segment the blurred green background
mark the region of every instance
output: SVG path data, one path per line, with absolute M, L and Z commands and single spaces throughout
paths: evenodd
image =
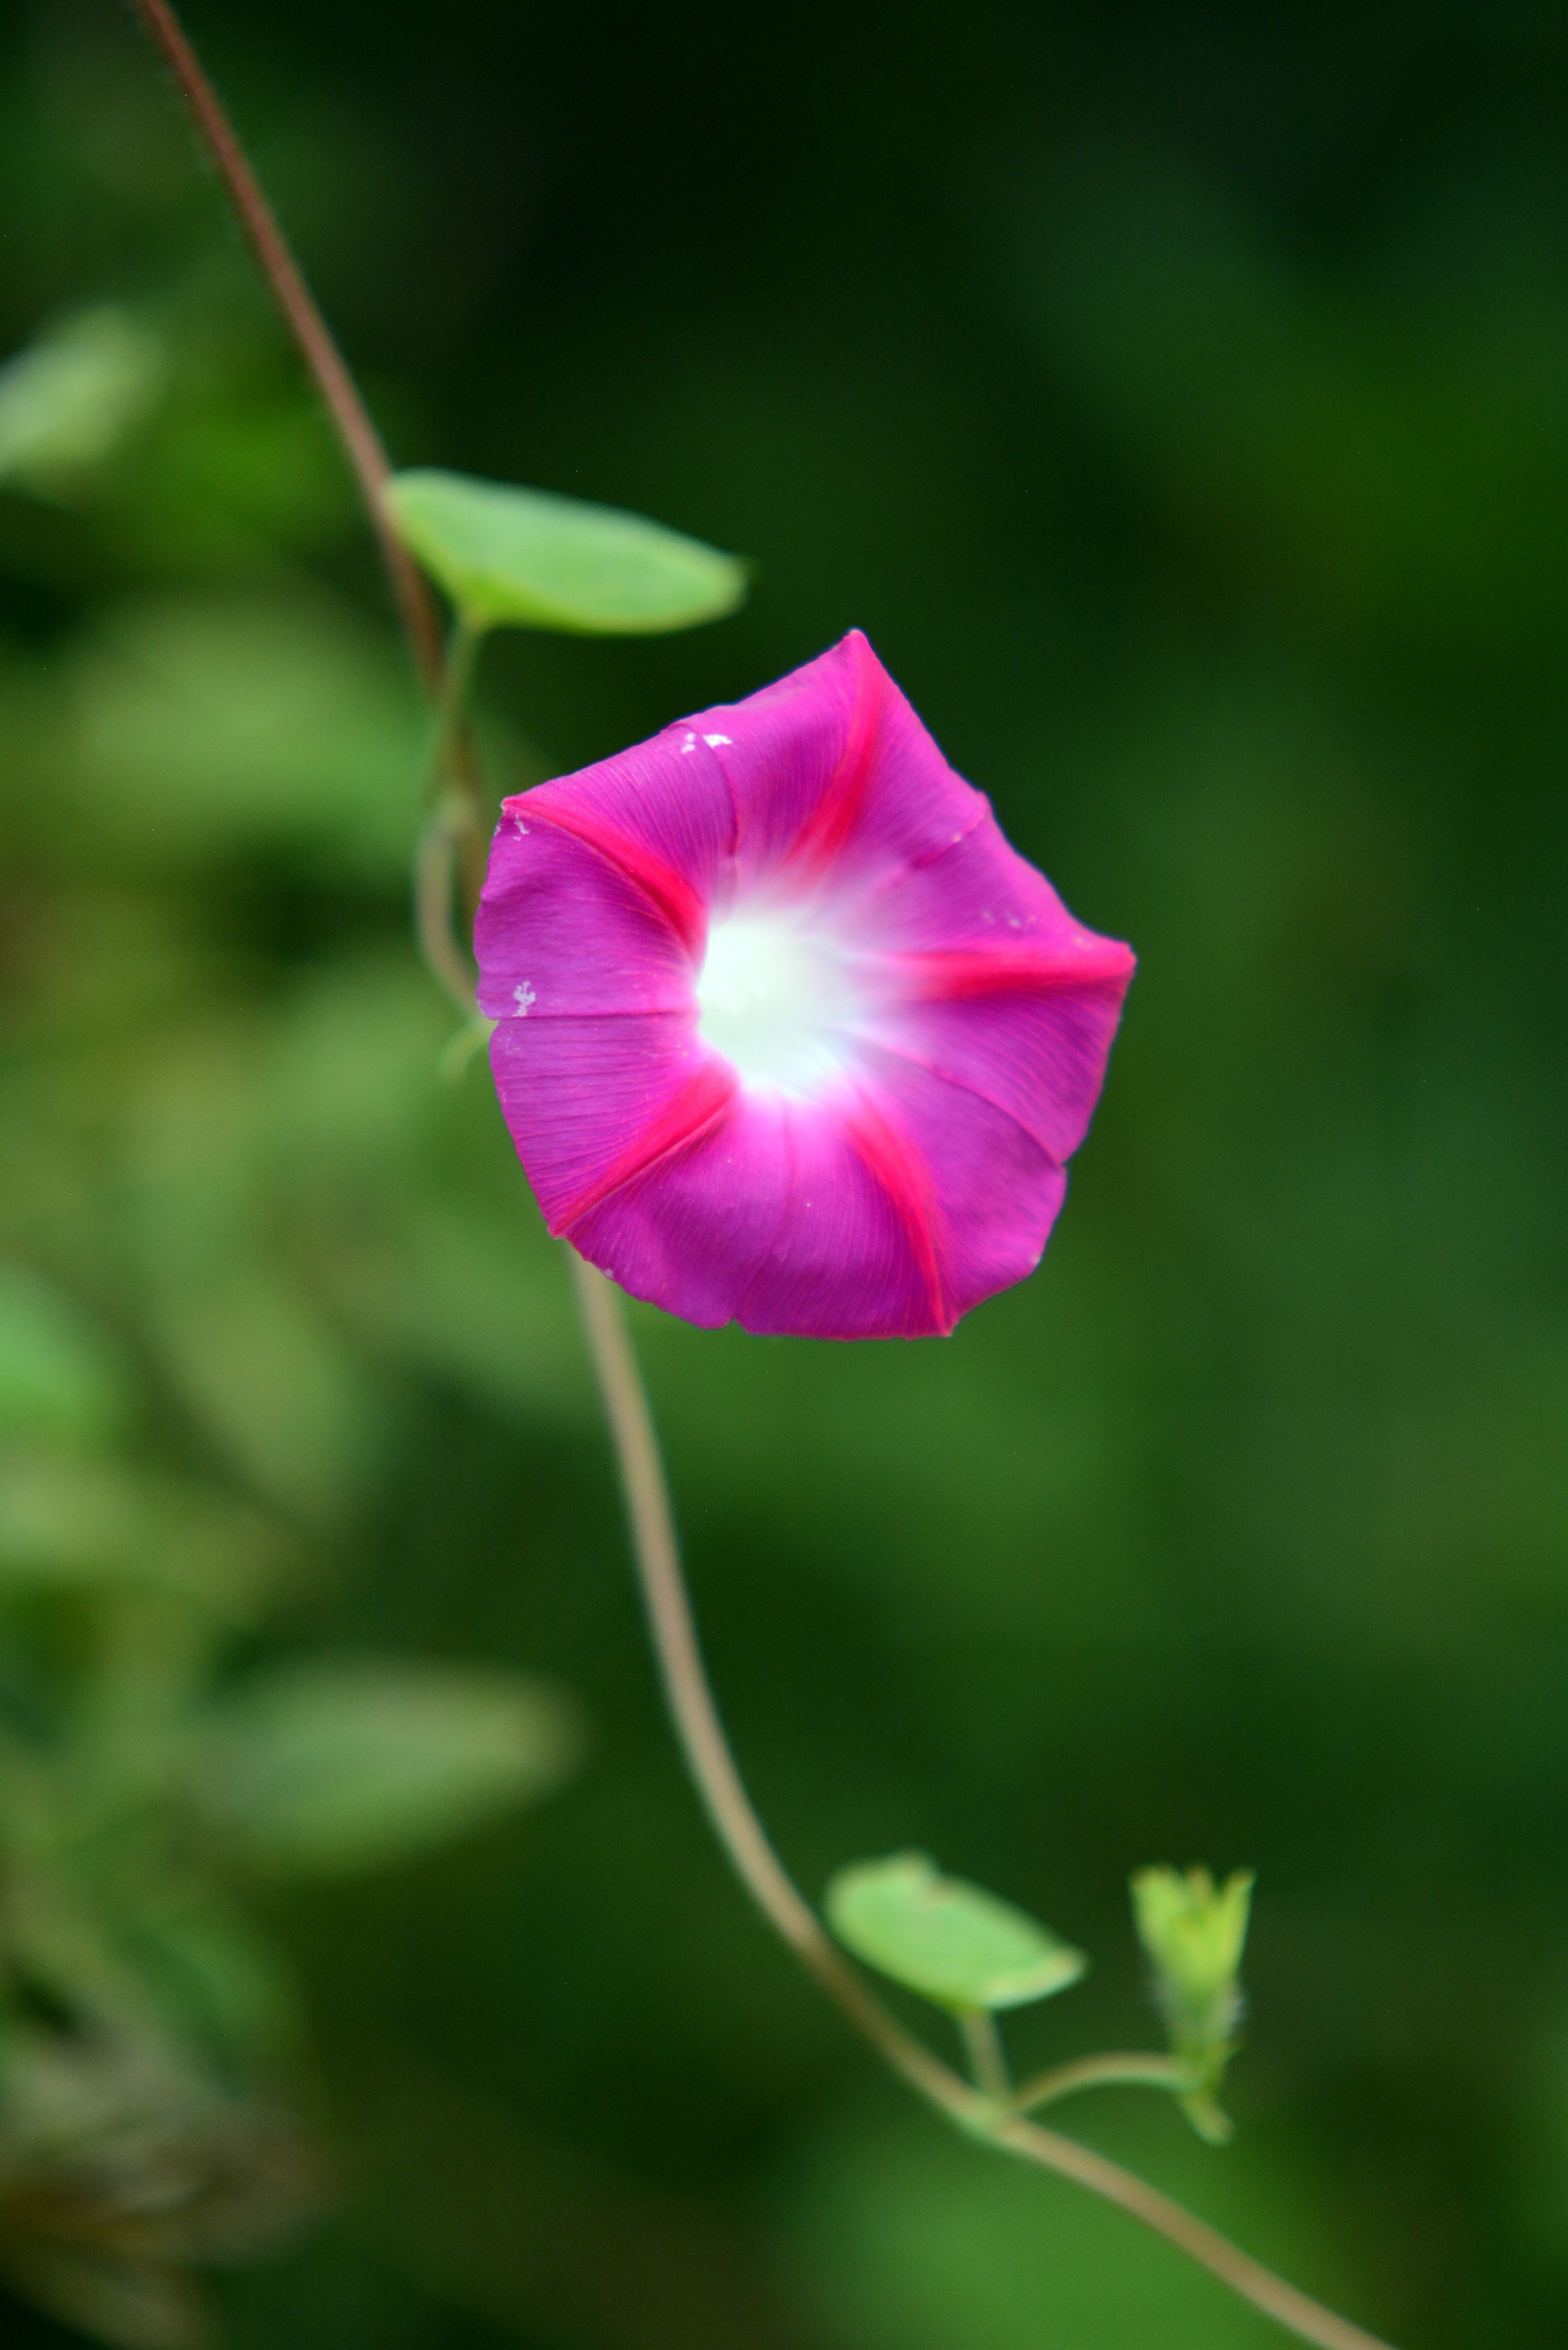
M 1153 2039 L 1124 1881 L 1142 1863 L 1259 1869 L 1239 2125 L 1224 2153 L 1137 2092 L 1064 2110 L 1071 2126 L 1413 2350 L 1560 2343 L 1568 2319 L 1568 24 L 1560 7 L 697 6 L 192 0 L 189 16 L 401 463 L 443 463 L 643 509 L 758 566 L 750 608 L 691 636 L 628 645 L 512 636 L 487 655 L 484 725 L 504 787 L 579 765 L 863 628 L 1015 841 L 1142 961 L 1106 1096 L 1041 1273 L 946 1342 L 844 1349 L 635 1319 L 665 1431 L 711 1661 L 743 1764 L 784 1854 L 814 1893 L 834 1866 L 907 1843 L 1034 1908 L 1097 1959 L 1094 1974 L 1015 2029 L 1027 2060 Z M 753 1920 L 713 1851 L 659 1711 L 564 1270 L 533 1211 L 479 1064 L 457 1089 L 433 1074 L 452 1023 L 406 942 L 422 722 L 335 452 L 165 88 L 110 0 L 37 0 L 6 13 L 0 95 L 0 351 L 61 331 L 97 390 L 87 426 L 51 444 L 15 370 L 0 381 L 0 1408 L 16 1442 L 0 1513 L 0 1672 L 23 1745 L 53 1772 L 26 1866 L 70 1880 L 140 1984 L 157 1886 L 238 1880 L 244 1774 L 223 1778 L 262 1700 L 377 1670 L 394 1724 L 403 1684 L 564 1728 L 553 1763 L 475 1732 L 405 1865 L 291 1877 L 253 1854 L 222 1964 L 214 2056 L 256 2243 L 213 2291 L 237 2350 L 1258 2350 L 1276 2336 L 1071 2190 L 988 2161 L 910 2109 Z M 0 2260 L 67 2243 L 148 2349 L 199 2338 L 194 2307 L 120 2290 L 194 2251 L 244 2254 L 224 2228 L 163 2234 L 145 2147 L 63 2219 L 0 2050 Z M 100 1789 L 134 1774 L 140 1704 L 202 1688 L 202 1738 L 181 1727 L 155 1803 L 107 1827 Z M 37 1958 L 14 1986 L 35 2055 L 72 2023 Z M 321 2151 L 268 2154 L 279 2095 Z M 0 2302 L 7 2343 L 78 2338 Z

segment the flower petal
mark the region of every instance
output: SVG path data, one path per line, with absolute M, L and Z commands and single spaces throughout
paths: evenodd
M 701 1044 L 689 1014 L 501 1021 L 491 1040 L 492 1063 L 502 1108 L 547 1224 L 556 1234 L 566 1231 L 613 1191 L 691 1144 L 720 1119 L 736 1090 L 733 1071 Z
M 481 973 L 480 1007 L 488 1017 L 499 1020 L 684 1011 L 691 1003 L 691 960 L 667 916 L 636 882 L 612 867 L 597 850 L 553 827 L 504 817 L 495 837 L 474 932 Z
M 876 1112 L 848 1095 L 829 1106 L 742 1095 L 709 1133 L 607 1197 L 570 1229 L 572 1243 L 633 1293 L 704 1327 L 734 1319 L 755 1334 L 848 1338 L 925 1336 L 952 1326 L 937 1289 L 931 1239 L 909 1214 L 909 1188 L 925 1189 L 918 1167 L 889 1177 L 898 1145 L 886 1142 L 880 1165 L 865 1132 L 878 1122 Z
M 875 1108 L 886 1131 L 898 1137 L 907 1164 L 919 1170 L 929 1215 L 930 1243 L 940 1283 L 940 1329 L 949 1330 L 981 1300 L 1025 1277 L 1037 1264 L 1065 1193 L 1066 1177 L 1059 1160 L 1003 1107 L 958 1082 L 898 1056 L 863 1047 L 863 1102 Z
M 950 1326 L 932 1298 L 929 1253 L 912 1232 L 906 1198 L 898 1197 L 838 1105 L 794 1106 L 790 1127 L 794 1168 L 789 1194 L 765 1256 L 735 1309 L 735 1316 L 749 1331 L 845 1339 L 934 1335 Z
M 705 910 L 718 868 L 734 853 L 735 810 L 724 775 L 697 730 L 704 722 L 692 720 L 666 728 L 660 733 L 607 759 L 505 800 L 503 816 L 528 825 L 548 822 L 597 846 L 608 862 L 646 881 L 670 904 L 678 928 L 684 930 L 691 913 Z
M 1083 983 L 1011 980 L 992 971 L 985 989 L 925 996 L 879 1008 L 861 1022 L 860 1036 L 905 1062 L 987 1101 L 1006 1114 L 1053 1159 L 1064 1161 L 1083 1141 L 1102 1087 L 1106 1060 L 1119 1021 L 1127 978 L 1117 973 Z
M 771 881 L 799 893 L 828 884 L 840 894 L 885 884 L 892 871 L 934 856 L 985 816 L 988 803 L 954 774 L 860 631 L 853 630 L 830 650 L 743 703 L 715 709 L 689 723 L 702 743 L 711 743 L 731 789 L 736 812 L 736 890 Z
M 783 1101 L 742 1097 L 691 1149 L 667 1157 L 647 1173 L 608 1194 L 572 1227 L 573 1245 L 634 1294 L 703 1327 L 720 1326 L 735 1316 L 740 1300 L 767 1253 L 789 1194 L 793 1165 L 788 1115 Z
M 1086 930 L 1074 919 L 1046 878 L 1011 847 L 981 795 L 971 794 L 973 820 L 931 845 L 928 854 L 881 860 L 874 890 L 862 900 L 858 917 L 880 950 L 906 953 L 949 951 L 967 948 L 988 953 L 1011 953 L 1021 948 L 1055 957 L 1114 947 L 1129 973 L 1133 963 L 1129 951 Z

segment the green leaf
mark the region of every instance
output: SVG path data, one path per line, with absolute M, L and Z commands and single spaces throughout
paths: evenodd
M 24 1266 L 0 1263 L 0 1440 L 20 1436 L 89 1444 L 114 1432 L 127 1417 L 128 1397 L 121 1366 L 97 1328 L 66 1295 Z
M 193 1759 L 191 1798 L 236 1860 L 267 1873 L 314 1876 L 355 1872 L 398 1862 L 551 1792 L 576 1767 L 584 1742 L 579 1714 L 569 1698 L 552 1687 L 498 1670 L 365 1659 L 287 1665 L 262 1674 L 217 1710 Z
M 825 1908 L 834 1932 L 854 1953 L 891 1978 L 953 2010 L 992 2010 L 1025 2004 L 1063 1990 L 1082 1976 L 1088 1960 L 1025 1913 L 967 1881 L 942 1876 L 925 1854 L 907 1853 L 841 1869 L 828 1887 Z
M 742 561 L 636 515 L 559 495 L 483 481 L 444 471 L 423 469 L 397 474 L 385 494 L 393 525 L 405 544 L 430 571 L 472 629 L 514 626 L 585 634 L 645 634 L 679 629 L 725 617 L 744 600 L 747 573 Z

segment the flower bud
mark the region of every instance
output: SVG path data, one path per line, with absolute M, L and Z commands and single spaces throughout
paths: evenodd
M 1191 2088 L 1181 2102 L 1199 2133 L 1216 2141 L 1229 2136 L 1231 2126 L 1213 2100 L 1229 2058 L 1234 2053 L 1242 2008 L 1239 1970 L 1247 1934 L 1253 1875 L 1239 1870 L 1219 1887 L 1207 1869 L 1178 1870 L 1159 1866 L 1140 1871 L 1130 1882 L 1137 1930 L 1154 1967 L 1156 1994 L 1164 2016 L 1172 2054 L 1191 2075 Z

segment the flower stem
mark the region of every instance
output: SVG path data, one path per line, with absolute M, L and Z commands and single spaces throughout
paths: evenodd
M 1318 2350 L 1390 2350 L 1387 2344 L 1324 2308 L 1262 2266 L 1169 2198 L 1092 2149 L 1003 2109 L 906 2033 L 844 1960 L 773 1850 L 735 1764 L 705 1671 L 676 1539 L 668 1484 L 648 1400 L 618 1295 L 606 1277 L 570 1251 L 571 1264 L 623 1486 L 631 1544 L 667 1702 L 691 1775 L 725 1853 L 758 1906 L 844 2012 L 910 2085 L 969 2133 L 1073 2181 L 1122 2210 L 1169 2241 L 1244 2299 Z
M 434 600 L 419 568 L 392 531 L 382 497 L 391 470 L 379 435 L 227 114 L 168 0 L 130 0 L 132 8 L 161 54 L 195 129 L 221 178 L 233 209 L 273 297 L 317 385 L 358 484 L 393 590 L 402 626 L 426 691 L 435 694 L 442 669 L 441 632 Z
M 454 620 L 443 654 L 432 709 L 431 741 L 427 761 L 427 796 L 435 803 L 462 764 L 460 746 L 466 722 L 466 713 L 483 633 L 461 613 Z
M 1263 2314 L 1318 2350 L 1391 2350 L 1388 2344 L 1334 2313 L 1282 2279 L 1161 2191 L 1081 2143 L 1023 2119 L 1002 2122 L 992 2134 L 994 2144 L 1073 2181 L 1120 2209 L 1164 2238 Z
M 705 1672 L 677 1544 L 668 1486 L 652 1419 L 618 1294 L 601 1274 L 569 1251 L 587 1335 L 623 1484 L 632 1549 L 668 1704 L 692 1777 L 723 1849 L 761 1910 L 853 2024 L 909 2085 L 968 2133 L 1085 2187 L 1160 2234 L 1263 2313 L 1320 2350 L 1389 2350 L 1389 2345 L 1311 2301 L 1152 2187 L 1091 2149 L 1005 2110 L 932 2054 L 885 2010 L 836 1946 L 775 1855 L 739 1775 Z M 317 385 L 362 494 L 420 678 L 438 715 L 438 739 L 448 744 L 472 836 L 478 809 L 476 773 L 460 720 L 468 664 L 444 653 L 435 604 L 422 577 L 391 529 L 382 496 L 390 468 L 378 433 L 235 133 L 168 0 L 130 0 L 170 70 L 275 299 Z M 448 925 L 457 847 L 431 858 L 427 886 L 444 880 Z M 445 983 L 470 1006 L 472 994 L 460 956 Z
M 426 793 L 431 806 L 415 852 L 414 908 L 416 934 L 425 962 L 462 1011 L 472 1017 L 475 1009 L 475 974 L 457 933 L 452 913 L 460 893 L 469 906 L 476 905 L 483 877 L 483 836 L 477 771 L 466 732 L 466 709 L 483 636 L 460 616 L 446 648 L 432 710 L 431 738 L 426 770 Z M 482 862 L 474 866 L 475 848 Z
M 453 910 L 458 868 L 458 837 L 451 810 L 443 804 L 426 821 L 415 850 L 413 894 L 415 931 L 423 961 L 462 1014 L 472 1019 L 475 1010 L 475 974 L 455 934 Z
M 632 1547 L 667 1701 L 692 1777 L 724 1850 L 757 1905 L 825 1990 L 910 2085 L 967 2120 L 981 2105 L 971 2091 L 888 2015 L 834 1944 L 775 1855 L 738 1774 L 701 1659 L 693 1615 L 680 1565 L 667 1482 L 650 1411 L 618 1295 L 608 1280 L 573 1251 L 568 1252 L 587 1339 L 607 1419 L 624 1492 Z
M 317 389 L 361 495 L 421 683 L 443 723 L 441 735 L 442 764 L 452 776 L 452 792 L 416 852 L 414 885 L 416 931 L 431 972 L 467 1011 L 472 1009 L 472 983 L 452 931 L 452 909 L 458 891 L 472 914 L 483 878 L 486 832 L 478 773 L 461 713 L 472 668 L 472 638 L 460 624 L 450 654 L 443 652 L 441 626 L 434 598 L 420 569 L 392 529 L 384 495 L 391 468 L 379 435 L 233 124 L 169 0 L 130 0 L 131 6 L 167 66 L 197 135 L 208 151 L 268 290 Z

